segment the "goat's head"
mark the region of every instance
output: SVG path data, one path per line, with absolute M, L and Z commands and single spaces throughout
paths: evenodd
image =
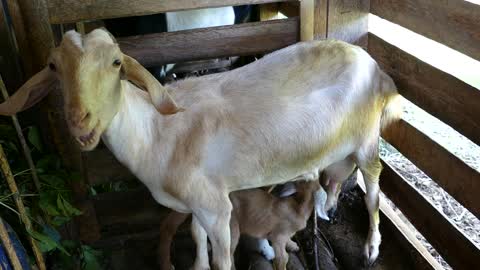
M 174 114 L 180 110 L 168 93 L 153 76 L 134 59 L 122 53 L 114 38 L 106 30 L 98 29 L 84 36 L 74 31 L 70 31 L 65 34 L 59 47 L 53 49 L 50 55 L 47 66 L 28 81 L 9 99 L 0 106 L 0 114 L 11 115 L 30 107 L 40 100 L 59 82 L 64 95 L 64 109 L 67 122 L 72 135 L 78 140 L 82 150 L 91 150 L 98 144 L 101 135 L 108 126 L 118 110 L 122 95 L 122 79 L 130 80 L 139 87 L 149 92 L 152 102 L 161 114 Z

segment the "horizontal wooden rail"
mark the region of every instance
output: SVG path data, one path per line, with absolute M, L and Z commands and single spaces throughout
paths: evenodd
M 413 31 L 444 44 L 454 49 L 464 53 L 480 61 L 480 19 L 480 5 L 462 0 L 451 0 L 447 1 L 429 0 L 370 0 L 371 12 L 383 18 L 408 28 Z
M 385 139 L 417 166 L 434 180 L 451 195 L 458 201 L 471 211 L 475 215 L 480 218 L 480 186 L 480 173 L 473 169 L 425 134 L 420 131 L 403 120 L 396 122 L 381 134 L 384 139 Z
M 78 22 L 78 21 L 102 19 L 135 16 L 147 15 L 172 11 L 228 6 L 234 6 L 252 4 L 260 4 L 276 2 L 287 2 L 293 0 L 198 0 L 194 1 L 188 0 L 138 0 L 134 1 L 130 0 L 48 0 L 49 19 L 51 23 L 56 24 Z
M 480 146 L 480 90 L 467 84 L 451 75 L 436 68 L 403 51 L 395 46 L 370 33 L 368 43 L 368 51 L 372 56 L 380 65 L 394 80 L 401 94 L 406 98 L 452 127 Z
M 387 164 L 383 162 L 384 168 L 382 172 L 380 184 L 382 190 L 401 210 L 406 215 L 410 221 L 417 229 L 433 246 L 454 269 L 477 269 L 480 258 L 480 250 L 461 232 L 440 212 L 423 196 L 391 167 Z
M 154 66 L 163 64 L 230 56 L 237 56 L 250 55 L 270 52 L 287 46 L 296 43 L 299 39 L 299 22 L 298 18 L 291 18 L 287 19 L 275 20 L 268 21 L 207 28 L 174 32 L 170 32 L 129 37 L 117 39 L 123 52 L 135 58 L 144 66 Z

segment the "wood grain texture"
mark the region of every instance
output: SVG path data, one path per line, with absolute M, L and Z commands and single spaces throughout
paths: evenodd
M 276 2 L 285 2 L 293 0 L 205 0 L 201 1 L 181 0 L 139 0 L 135 1 L 127 0 L 49 0 L 49 8 L 50 22 L 55 24 L 81 21 L 86 20 L 102 19 L 122 17 L 147 15 L 172 11 L 213 7 L 232 6 L 251 4 L 260 4 Z
M 84 164 L 88 182 L 91 186 L 105 183 L 119 181 L 125 181 L 135 179 L 134 175 L 130 173 L 130 171 L 117 160 L 109 150 L 105 148 L 92 151 L 84 154 Z
M 313 40 L 314 36 L 314 10 L 315 12 L 314 5 L 315 1 L 313 0 L 302 0 L 300 3 L 300 40 L 303 41 L 308 41 Z
M 371 0 L 371 12 L 383 18 L 398 24 L 420 34 L 444 44 L 454 49 L 464 53 L 480 61 L 480 5 L 461 0 L 448 0 L 444 1 L 432 0 Z
M 417 229 L 432 245 L 449 264 L 454 269 L 477 269 L 480 258 L 480 250 L 453 224 L 441 213 L 423 196 L 394 170 L 390 165 L 383 163 L 384 167 L 380 180 L 381 190 L 395 203 L 408 218 L 409 220 Z
M 403 120 L 393 124 L 386 130 L 382 133 L 382 137 L 385 139 L 424 172 L 434 180 L 452 196 L 475 215 L 480 218 L 480 186 L 480 173 L 470 167 L 461 160 L 423 133 Z
M 123 52 L 135 58 L 144 66 L 155 66 L 163 64 L 230 56 L 235 56 L 250 55 L 269 52 L 288 46 L 297 42 L 299 34 L 299 25 L 298 18 L 288 18 L 290 19 L 275 20 L 263 22 L 241 24 L 175 32 L 154 34 L 117 39 Z
M 314 38 L 317 39 L 326 39 L 327 37 L 327 32 L 328 10 L 328 0 L 315 0 L 314 11 Z
M 367 48 L 368 30 L 368 22 L 369 4 L 370 0 L 328 0 L 328 15 L 327 38 L 338 39 Z
M 372 56 L 380 65 L 394 80 L 401 94 L 406 98 L 452 127 L 480 146 L 480 91 L 464 82 L 447 73 L 443 72 L 390 44 L 370 32 L 369 37 L 368 51 Z

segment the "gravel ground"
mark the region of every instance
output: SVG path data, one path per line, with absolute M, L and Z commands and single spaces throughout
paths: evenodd
M 445 191 L 388 143 L 382 141 L 381 146 L 381 154 L 382 158 L 397 169 L 404 177 L 408 181 L 438 209 L 447 216 L 452 223 L 453 223 L 480 248 L 480 220 L 478 219 Z M 480 172 L 480 147 L 470 141 L 454 130 L 437 119 L 426 113 L 411 103 L 406 100 L 404 119 L 411 124 L 432 138 L 441 145 L 454 154 L 470 166 Z M 423 243 L 435 258 L 447 269 L 452 269 L 421 235 L 417 232 L 417 238 Z M 401 214 L 399 210 L 395 208 L 397 212 Z M 407 219 L 401 215 L 403 220 Z

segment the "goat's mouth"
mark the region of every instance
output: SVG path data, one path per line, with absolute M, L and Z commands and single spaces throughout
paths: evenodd
M 77 142 L 78 142 L 83 149 L 92 148 L 92 146 L 95 146 L 98 138 L 98 134 L 97 130 L 99 125 L 98 122 L 93 129 L 89 132 L 86 134 L 76 137 Z

